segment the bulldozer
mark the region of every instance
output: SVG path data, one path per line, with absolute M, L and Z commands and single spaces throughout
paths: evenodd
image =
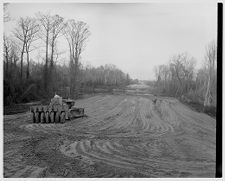
M 33 123 L 64 123 L 67 121 L 74 119 L 74 118 L 83 117 L 85 116 L 84 112 L 84 108 L 76 108 L 75 105 L 75 101 L 71 99 L 64 99 L 61 97 L 55 94 L 55 95 L 51 100 L 50 104 L 46 106 L 41 105 L 39 106 L 32 106 L 30 109 L 31 114 L 32 112 L 32 119 Z

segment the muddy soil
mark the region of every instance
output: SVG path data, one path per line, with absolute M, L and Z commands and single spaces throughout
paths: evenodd
M 153 96 L 111 95 L 98 95 L 76 101 L 77 107 L 84 107 L 88 117 L 76 119 L 69 121 L 64 124 L 33 124 L 31 121 L 31 116 L 29 112 L 18 114 L 4 116 L 4 177 L 101 177 L 169 177 L 215 177 L 216 137 L 216 120 L 206 114 L 195 112 L 175 99 L 169 98 L 157 98 Z

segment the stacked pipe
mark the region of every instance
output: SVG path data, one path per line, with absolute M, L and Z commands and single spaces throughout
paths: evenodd
M 31 110 L 33 123 L 64 123 L 66 119 L 66 110 L 59 106 L 57 107 L 39 106 L 35 107 L 32 107 Z

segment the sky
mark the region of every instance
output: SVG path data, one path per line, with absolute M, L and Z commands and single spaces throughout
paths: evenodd
M 154 66 L 168 63 L 171 56 L 178 53 L 187 52 L 197 60 L 197 67 L 200 67 L 204 58 L 205 48 L 208 43 L 217 38 L 217 3 L 206 3 L 202 4 L 198 3 L 117 3 L 112 4 L 108 3 L 83 4 L 79 3 L 63 3 L 59 4 L 53 3 L 25 3 L 11 3 L 8 8 L 12 21 L 8 22 L 4 24 L 4 31 L 9 35 L 13 30 L 19 17 L 34 16 L 37 12 L 57 14 L 67 19 L 73 19 L 86 22 L 89 26 L 91 34 L 88 40 L 85 50 L 81 55 L 82 57 L 81 62 L 85 65 L 90 64 L 93 66 L 98 66 L 106 64 L 113 64 L 123 71 L 129 74 L 133 78 L 137 78 L 143 80 L 154 80 Z M 68 51 L 68 44 L 61 38 L 58 42 L 58 49 L 62 52 Z M 65 53 L 61 55 L 61 62 L 68 60 L 69 56 Z M 32 52 L 34 55 L 40 54 L 40 50 Z M 34 61 L 39 61 L 37 57 Z

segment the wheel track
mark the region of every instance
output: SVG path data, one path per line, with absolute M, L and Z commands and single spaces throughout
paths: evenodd
M 60 151 L 67 157 L 75 158 L 80 155 L 84 159 L 96 162 L 102 162 L 116 168 L 127 170 L 131 173 L 140 173 L 150 177 L 158 177 L 170 174 L 177 176 L 184 174 L 191 176 L 212 175 L 215 164 L 214 152 L 210 151 L 215 149 L 215 140 L 213 137 L 215 130 L 213 129 L 214 123 L 208 123 L 208 121 L 216 121 L 202 114 L 196 113 L 177 102 L 170 99 L 159 101 L 155 106 L 151 99 L 142 97 L 124 96 L 118 97 L 110 95 L 103 98 L 98 101 L 99 97 L 95 97 L 88 100 L 84 100 L 85 105 L 89 106 L 89 112 L 91 116 L 87 119 L 72 121 L 65 124 L 25 124 L 20 127 L 31 132 L 35 131 L 48 134 L 55 133 L 59 133 L 66 137 L 67 135 L 76 136 L 77 131 L 89 134 L 80 139 L 72 138 L 66 143 L 59 146 Z M 4 171 L 9 173 L 7 177 L 12 177 L 17 174 L 20 177 L 28 177 L 35 175 L 34 170 L 42 170 L 39 174 L 45 169 L 43 168 L 27 165 L 15 159 L 15 161 L 19 166 L 13 163 L 11 166 L 11 172 L 7 171 L 10 169 L 4 167 Z M 12 152 L 4 151 L 4 157 L 13 159 L 17 156 Z M 14 138 L 13 134 L 6 133 L 4 139 L 7 142 Z M 113 173 L 106 172 L 101 174 L 104 176 L 119 177 Z M 202 135 L 208 133 L 207 136 L 200 137 L 198 131 L 202 131 Z M 4 163 L 11 162 L 6 159 Z M 103 132 L 104 136 L 98 137 Z M 95 104 L 89 105 L 92 101 Z M 110 104 L 110 99 L 114 100 Z M 196 157 L 200 157 L 199 161 Z M 207 170 L 210 174 L 206 174 Z

